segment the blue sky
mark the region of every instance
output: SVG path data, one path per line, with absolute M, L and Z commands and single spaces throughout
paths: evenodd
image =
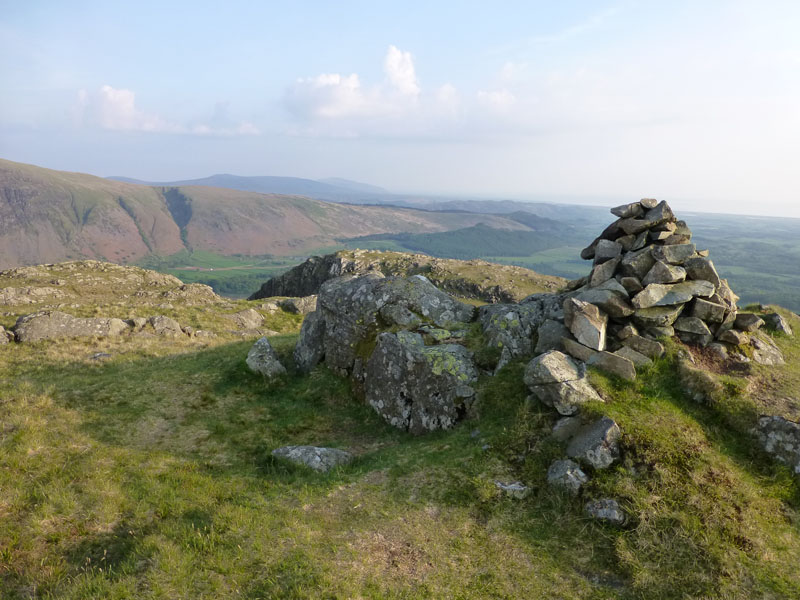
M 763 1 L 475 2 L 86 2 L 0 1 L 0 156 L 53 168 L 161 180 L 197 177 L 224 172 L 246 175 L 339 176 L 384 186 L 394 191 L 595 202 L 623 202 L 646 196 L 665 198 L 681 209 L 800 216 L 800 3 Z

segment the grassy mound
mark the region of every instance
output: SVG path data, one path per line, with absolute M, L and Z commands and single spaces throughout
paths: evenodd
M 793 394 L 800 366 L 800 341 L 777 334 L 773 337 L 788 359 L 784 367 L 714 375 L 720 384 L 710 402 L 699 404 L 684 392 L 677 365 L 682 347 L 675 345 L 632 383 L 592 373 L 591 380 L 607 401 L 588 410 L 615 418 L 623 432 L 623 462 L 596 474 L 577 499 L 559 493 L 545 484 L 547 466 L 565 451 L 549 434 L 556 414 L 528 401 L 519 361 L 480 381 L 478 414 L 455 429 L 414 438 L 387 426 L 371 409 L 353 398 L 348 383 L 320 367 L 307 376 L 294 374 L 291 359 L 297 324 L 284 322 L 285 334 L 270 338 L 290 373 L 271 385 L 246 369 L 244 358 L 253 341 L 221 336 L 201 346 L 191 341 L 144 338 L 92 339 L 0 346 L 0 597 L 7 598 L 780 598 L 800 597 L 800 485 L 788 470 L 761 452 L 747 431 L 754 417 L 771 405 L 753 389 Z M 357 455 L 355 462 L 325 476 L 273 459 L 269 451 L 286 443 L 344 447 Z M 624 529 L 587 520 L 582 509 L 587 499 L 615 496 L 630 517 Z M 504 496 L 494 482 L 521 480 L 533 490 L 524 501 Z M 213 323 L 213 306 L 190 309 Z M 112 354 L 106 362 L 89 359 L 96 351 Z

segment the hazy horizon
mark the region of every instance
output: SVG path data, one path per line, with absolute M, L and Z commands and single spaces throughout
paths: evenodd
M 0 76 L 6 92 L 0 99 L 0 156 L 49 168 L 158 181 L 193 179 L 220 173 L 316 178 L 340 177 L 383 187 L 394 193 L 575 203 L 619 203 L 645 197 L 665 198 L 677 209 L 722 213 L 800 217 L 796 165 L 800 145 L 800 4 L 789 2 L 677 2 L 666 5 L 632 1 L 611 2 L 469 4 L 451 3 L 366 6 L 353 2 L 291 5 L 230 2 L 221 13 L 186 2 L 143 2 L 124 7 L 93 1 L 20 3 L 0 1 L 5 17 L 0 27 Z

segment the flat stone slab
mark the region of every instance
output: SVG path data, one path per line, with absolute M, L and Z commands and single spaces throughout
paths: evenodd
M 715 286 L 709 282 L 701 280 L 693 280 L 675 284 L 651 284 L 647 286 L 632 299 L 632 303 L 635 308 L 648 308 L 658 306 L 665 306 L 686 303 L 696 297 L 711 297 L 715 292 Z
M 351 453 L 341 450 L 333 448 L 319 447 L 303 445 L 296 446 L 287 446 L 276 449 L 272 451 L 272 455 L 286 460 L 292 463 L 305 466 L 322 473 L 327 472 L 336 467 L 347 464 L 352 461 L 353 457 Z
M 588 365 L 595 366 L 600 369 L 618 376 L 627 380 L 634 380 L 636 376 L 635 366 L 631 360 L 620 355 L 604 351 L 598 352 L 591 356 L 587 362 Z
M 650 358 L 658 358 L 664 355 L 665 349 L 663 345 L 659 342 L 642 337 L 638 335 L 631 335 L 622 340 L 623 345 L 628 347 Z
M 628 346 L 624 346 L 613 353 L 629 360 L 637 367 L 645 367 L 653 364 L 653 362 L 650 358 Z

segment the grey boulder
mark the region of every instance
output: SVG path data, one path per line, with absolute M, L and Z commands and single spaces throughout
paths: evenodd
M 616 500 L 606 498 L 588 502 L 584 508 L 585 513 L 591 518 L 612 525 L 621 526 L 625 524 L 627 520 L 626 516 Z
M 552 463 L 548 469 L 547 476 L 547 482 L 552 486 L 563 489 L 574 495 L 578 494 L 581 488 L 588 480 L 587 476 L 576 462 L 568 459 L 564 460 L 557 460 Z
M 274 350 L 266 337 L 262 337 L 255 342 L 248 353 L 246 359 L 246 363 L 251 371 L 262 374 L 265 378 L 270 379 L 286 373 L 286 369 L 280 362 Z
M 418 334 L 399 330 L 397 333 L 383 333 L 378 336 L 377 344 L 366 365 L 365 390 L 367 403 L 390 424 L 413 434 L 419 434 L 439 429 L 449 429 L 465 416 L 475 397 L 474 385 L 477 381 L 477 372 L 469 352 L 465 347 L 455 344 L 425 346 L 422 337 Z
M 584 463 L 596 469 L 603 469 L 612 465 L 620 456 L 619 442 L 621 432 L 617 424 L 611 419 L 607 417 L 602 418 L 581 428 L 572 439 L 567 448 L 567 455 Z

